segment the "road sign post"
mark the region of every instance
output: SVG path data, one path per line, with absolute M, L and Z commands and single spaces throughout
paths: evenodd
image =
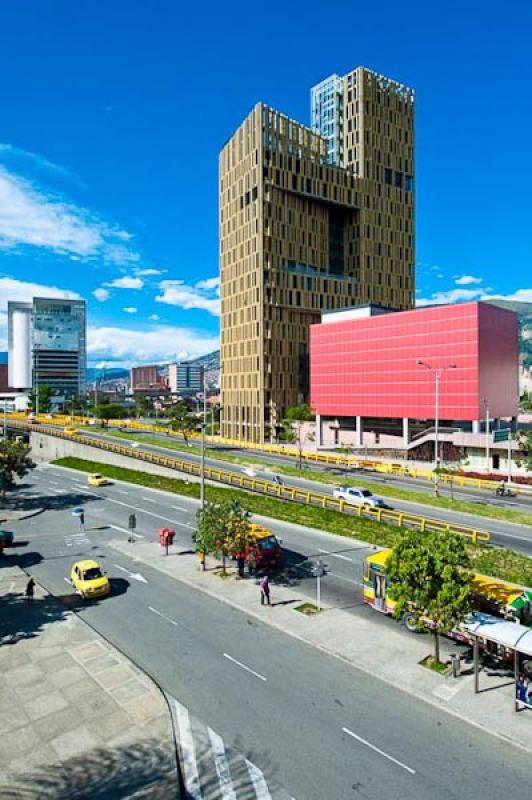
M 507 465 L 508 483 L 512 484 L 511 483 L 512 479 L 512 471 L 511 436 L 511 430 L 507 428 L 508 429 L 498 430 L 494 431 L 493 438 L 494 443 L 507 442 Z
M 313 563 L 312 569 L 313 575 L 315 575 L 317 579 L 317 601 L 316 603 L 318 611 L 321 611 L 321 577 L 326 574 L 326 566 L 320 559 Z
M 128 530 L 129 528 L 128 542 L 134 543 L 134 532 L 136 528 L 136 516 L 134 513 L 130 513 L 128 520 Z

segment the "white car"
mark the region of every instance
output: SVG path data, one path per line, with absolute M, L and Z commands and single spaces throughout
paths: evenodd
M 370 508 L 389 508 L 382 499 L 374 495 L 368 489 L 355 487 L 348 487 L 342 486 L 334 489 L 333 492 L 334 497 L 344 500 L 347 503 L 354 505 L 359 505 Z

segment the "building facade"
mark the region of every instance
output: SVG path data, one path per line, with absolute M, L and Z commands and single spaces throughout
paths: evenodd
M 138 393 L 155 394 L 153 393 L 164 393 L 168 391 L 168 386 L 161 373 L 159 365 L 143 365 L 145 366 L 132 367 L 130 371 L 130 381 L 131 391 L 133 394 Z
M 375 303 L 400 310 L 414 306 L 414 94 L 409 88 L 361 67 L 343 77 L 333 76 L 311 90 L 312 129 L 259 102 L 220 153 L 219 187 L 220 207 L 221 350 L 222 435 L 258 442 L 272 439 L 288 407 L 309 400 L 309 328 L 320 320 L 321 312 L 362 303 Z
M 490 421 L 517 417 L 519 398 L 518 372 L 519 363 L 517 314 L 479 301 L 455 305 L 427 307 L 409 311 L 384 313 L 383 309 L 359 308 L 324 315 L 323 323 L 311 327 L 311 402 L 317 414 L 317 440 L 319 444 L 349 444 L 360 448 L 369 443 L 392 446 L 395 438 L 397 447 L 409 448 L 424 439 L 433 440 L 436 414 L 436 371 L 440 373 L 438 381 L 438 422 L 442 429 L 478 432 Z
M 86 389 L 86 304 L 84 300 L 77 300 L 35 297 L 31 302 L 8 302 L 8 350 L 9 384 L 17 390 L 36 390 L 41 386 L 48 386 L 59 396 L 64 398 L 82 395 Z
M 170 390 L 172 394 L 194 394 L 199 392 L 203 392 L 204 384 L 204 368 L 202 365 L 183 362 L 179 364 L 170 364 L 168 377 Z

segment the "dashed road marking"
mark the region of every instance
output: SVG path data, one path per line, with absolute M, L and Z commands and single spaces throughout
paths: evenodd
M 250 673 L 259 679 L 265 682 L 268 679 L 262 675 L 246 665 L 234 658 L 230 655 L 226 653 L 223 653 L 223 656 L 230 661 L 241 668 Z
M 343 726 L 342 731 L 362 744 L 408 772 L 413 775 L 415 775 L 416 771 L 410 767 L 374 745 L 368 741 L 347 728 Z

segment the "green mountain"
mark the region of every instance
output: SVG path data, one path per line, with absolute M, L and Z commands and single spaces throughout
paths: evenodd
M 519 345 L 520 353 L 523 364 L 527 367 L 532 367 L 532 303 L 507 301 L 503 300 L 494 300 L 489 302 L 499 307 L 513 311 L 517 313 L 519 320 Z

